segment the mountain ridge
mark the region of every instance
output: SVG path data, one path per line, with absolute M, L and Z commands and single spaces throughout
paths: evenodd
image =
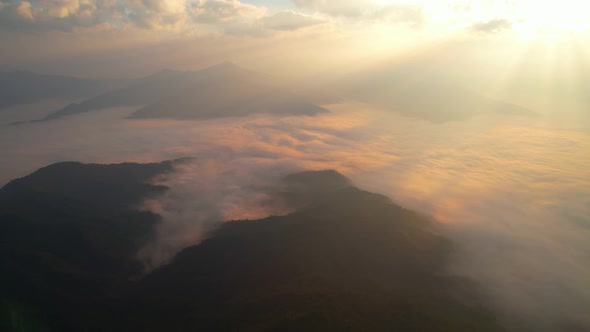
M 127 80 L 115 79 L 97 79 L 81 78 L 62 75 L 36 74 L 31 71 L 4 71 L 0 72 L 0 111 L 7 107 L 16 105 L 25 104 L 42 101 L 48 99 L 81 99 L 88 98 L 125 84 Z
M 53 120 L 68 116 L 114 107 L 142 107 L 128 118 L 154 118 L 203 119 L 234 116 L 243 116 L 258 113 L 265 113 L 289 115 L 313 115 L 328 111 L 282 89 L 266 76 L 240 67 L 230 62 L 224 62 L 214 66 L 195 71 L 181 71 L 166 69 L 132 82 L 125 87 L 113 90 L 81 102 L 71 104 L 46 116 L 41 121 Z
M 400 330 L 435 331 L 501 331 L 474 284 L 469 280 L 448 275 L 445 271 L 452 244 L 433 229 L 431 220 L 392 202 L 385 196 L 358 189 L 344 176 L 333 170 L 294 173 L 283 178 L 278 197 L 292 190 L 299 196 L 311 195 L 299 200 L 295 212 L 286 215 L 224 223 L 203 241 L 180 251 L 171 262 L 143 275 L 136 255 L 138 248 L 151 241 L 161 217 L 151 212 L 137 210 L 138 199 L 163 193 L 168 188 L 151 184 L 148 179 L 174 171 L 175 164 L 189 161 L 179 160 L 148 164 L 129 163 L 104 165 L 67 162 L 54 164 L 11 182 L 0 190 L 0 316 L 0 329 L 11 331 L 15 319 L 45 331 L 157 331 L 234 330 L 379 331 Z

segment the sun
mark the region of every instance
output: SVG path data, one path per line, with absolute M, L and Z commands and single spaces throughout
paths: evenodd
M 572 33 L 585 31 L 590 28 L 590 2 L 586 1 L 572 0 L 548 1 L 518 1 L 515 13 L 515 19 L 519 20 L 517 27 L 529 32 L 537 32 L 560 33 L 565 32 Z

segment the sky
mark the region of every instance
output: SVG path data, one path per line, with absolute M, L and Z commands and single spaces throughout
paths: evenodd
M 590 4 L 580 1 L 448 0 L 438 1 L 416 0 L 291 0 L 270 1 L 260 0 L 241 1 L 235 0 L 94 0 L 0 0 L 0 66 L 8 68 L 34 68 L 51 72 L 53 63 L 60 60 L 119 54 L 164 43 L 193 52 L 195 47 L 216 50 L 219 42 L 230 41 L 236 47 L 223 50 L 227 57 L 244 58 L 251 62 L 259 47 L 282 47 L 286 44 L 317 49 L 317 54 L 309 55 L 309 62 L 315 62 L 314 57 L 325 57 L 331 47 L 354 51 L 365 58 L 379 54 L 389 54 L 393 51 L 406 50 L 410 47 L 430 47 L 434 44 L 452 40 L 474 43 L 492 40 L 507 43 L 520 43 L 533 40 L 550 43 L 578 36 L 588 36 Z M 141 70 L 122 70 L 111 65 L 107 70 L 75 69 L 72 74 L 95 76 L 99 74 L 139 75 Z M 207 65 L 206 60 L 177 63 L 190 69 Z
M 0 0 L 0 70 L 28 70 L 40 73 L 61 74 L 86 77 L 133 78 L 145 76 L 166 68 L 186 70 L 196 70 L 224 61 L 231 61 L 245 67 L 294 82 L 304 82 L 317 77 L 335 77 L 339 74 L 368 67 L 389 66 L 419 58 L 429 58 L 432 65 L 447 72 L 447 77 L 488 96 L 508 101 L 546 113 L 564 105 L 579 117 L 586 108 L 590 50 L 590 3 L 572 0 L 553 1 L 513 0 L 415 0 L 283 0 L 279 1 L 247 0 L 96 0 Z

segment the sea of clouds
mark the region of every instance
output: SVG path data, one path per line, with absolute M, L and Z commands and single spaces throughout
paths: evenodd
M 466 121 L 437 124 L 397 115 L 362 104 L 326 105 L 332 113 L 311 117 L 276 117 L 267 115 L 199 121 L 153 120 L 129 120 L 124 118 L 135 110 L 130 108 L 109 109 L 47 122 L 7 125 L 11 122 L 37 118 L 49 108 L 40 103 L 26 108 L 18 107 L 0 112 L 0 185 L 54 162 L 70 160 L 94 163 L 152 162 L 192 156 L 193 161 L 180 167 L 174 175 L 153 180 L 171 188 L 161 197 L 144 202 L 142 207 L 163 215 L 163 222 L 158 226 L 156 241 L 138 253 L 150 269 L 164 264 L 183 248 L 198 243 L 221 222 L 234 219 L 257 218 L 291 212 L 273 202 L 269 189 L 285 174 L 301 170 L 335 169 L 347 176 L 359 187 L 387 195 L 400 205 L 430 214 L 442 224 L 447 236 L 455 240 L 457 250 L 449 272 L 472 277 L 481 283 L 501 316 L 514 330 L 572 330 L 590 328 L 587 310 L 590 306 L 590 155 L 590 133 L 545 123 L 542 118 L 480 116 Z

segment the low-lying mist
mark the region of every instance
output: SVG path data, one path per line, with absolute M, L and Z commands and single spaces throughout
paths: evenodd
M 456 243 L 455 259 L 449 272 L 472 277 L 481 283 L 500 314 L 513 329 L 549 330 L 590 329 L 586 308 L 590 308 L 590 162 L 590 135 L 584 132 L 551 127 L 540 118 L 482 116 L 463 121 L 440 124 L 399 116 L 361 104 L 326 105 L 331 113 L 309 117 L 275 117 L 264 115 L 203 121 L 149 120 L 125 120 L 135 109 L 126 108 L 112 109 L 48 122 L 3 127 L 0 131 L 0 183 L 22 176 L 50 163 L 67 160 L 103 163 L 130 161 L 145 162 L 191 157 L 174 175 L 153 180 L 170 188 L 164 196 L 144 202 L 143 207 L 163 216 L 155 242 L 138 253 L 150 270 L 166 263 L 182 248 L 198 243 L 221 222 L 236 219 L 251 219 L 287 213 L 291 210 L 273 201 L 272 190 L 281 177 L 293 171 L 308 169 L 335 169 L 350 178 L 361 188 L 388 195 L 400 205 L 433 215 Z M 0 117 L 10 117 L 6 111 Z

